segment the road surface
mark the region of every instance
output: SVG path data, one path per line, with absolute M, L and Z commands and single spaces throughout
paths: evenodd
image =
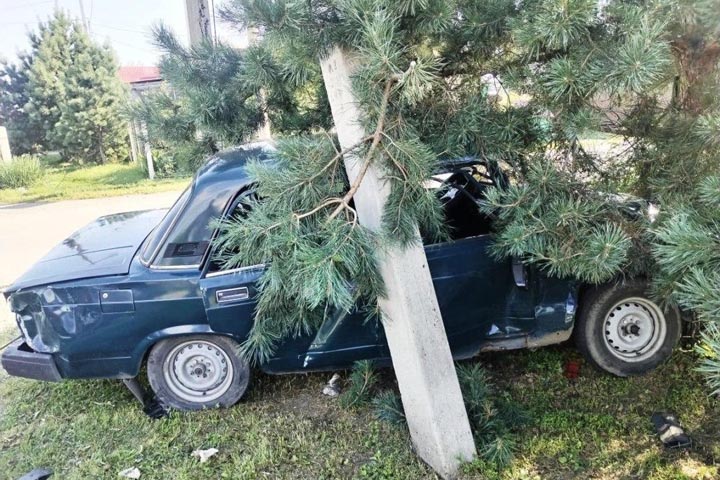
M 10 284 L 29 267 L 53 247 L 69 236 L 75 231 L 100 216 L 122 212 L 170 207 L 180 192 L 177 192 L 123 196 L 84 200 L 73 200 L 50 203 L 32 203 L 5 205 L 0 205 L 0 289 Z M 3 298 L 0 302 L 0 329 L 6 326 L 9 319 L 8 310 Z

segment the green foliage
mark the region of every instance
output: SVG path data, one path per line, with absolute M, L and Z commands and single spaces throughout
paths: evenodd
M 656 237 L 654 251 L 660 271 L 655 286 L 660 295 L 665 295 L 681 306 L 696 313 L 704 325 L 702 340 L 696 349 L 701 356 L 700 370 L 704 373 L 713 394 L 720 394 L 720 299 L 720 214 L 720 176 L 703 178 L 685 206 L 674 211 L 653 231 Z
M 515 442 L 513 430 L 523 424 L 526 418 L 514 405 L 510 411 L 512 403 L 498 401 L 498 394 L 485 369 L 478 363 L 473 364 L 462 364 L 457 367 L 458 379 L 462 390 L 466 408 L 477 446 L 479 456 L 485 460 L 501 467 L 507 466 L 512 459 L 515 446 Z
M 372 361 L 363 360 L 354 363 L 349 379 L 349 383 L 346 386 L 340 397 L 340 404 L 347 408 L 365 405 L 371 401 L 378 381 L 378 377 L 373 365 Z
M 676 213 L 694 209 L 701 196 L 692 194 L 699 179 L 718 173 L 720 109 L 717 93 L 720 32 L 717 28 L 719 0 L 672 0 L 596 2 L 588 0 L 397 1 L 357 0 L 299 2 L 287 0 L 234 0 L 223 12 L 229 22 L 262 32 L 262 43 L 239 59 L 227 50 L 180 51 L 168 40 L 168 50 L 182 53 L 167 69 L 201 74 L 199 66 L 225 81 L 207 79 L 201 84 L 187 74 L 189 102 L 205 106 L 207 128 L 225 129 L 224 115 L 211 115 L 240 93 L 254 112 L 259 104 L 249 93 L 267 84 L 269 114 L 276 99 L 297 99 L 287 83 L 311 90 L 320 84 L 318 62 L 336 44 L 349 50 L 357 64 L 352 86 L 363 115 L 360 122 L 370 136 L 351 150 L 360 165 L 379 166 L 390 189 L 380 231 L 371 233 L 356 224 L 352 198 L 358 186 L 344 179 L 341 157 L 324 137 L 289 142 L 278 153 L 279 170 L 254 165 L 261 202 L 238 221 L 228 223 L 220 240 L 227 266 L 270 264 L 261 284 L 258 322 L 246 348 L 261 360 L 283 337 L 316 328 L 324 316 L 346 310 L 361 297 L 371 304 L 381 291 L 376 257 L 385 248 L 418 242 L 417 226 L 443 239 L 442 208 L 423 183 L 435 169 L 437 157 L 477 156 L 506 165 L 513 185 L 507 190 L 491 189 L 483 209 L 497 217 L 495 257 L 515 256 L 543 267 L 548 274 L 598 284 L 622 275 L 654 277 L 671 299 L 705 305 L 688 292 L 704 297 L 711 278 L 694 272 L 682 283 L 675 281 L 679 273 L 655 262 L 662 249 L 652 247 L 662 238 L 651 233 Z M 589 148 L 586 138 L 599 132 L 621 139 L 616 148 Z M 648 204 L 659 205 L 663 214 L 653 224 Z M 499 442 L 491 447 L 500 458 L 508 448 Z M 207 64 L 214 56 L 225 59 L 220 65 Z M 278 112 L 296 105 L 279 102 Z M 223 84 L 234 85 L 232 93 L 222 91 Z M 692 228 L 678 223 L 676 230 Z
M 18 154 L 34 153 L 40 150 L 44 142 L 44 132 L 37 124 L 33 124 L 24 108 L 29 100 L 27 90 L 29 65 L 32 59 L 30 55 L 20 55 L 19 63 L 15 64 L 8 62 L 0 62 L 0 115 L 0 125 L 5 126 L 8 131 L 9 142 L 13 153 Z
M 219 150 L 213 135 L 202 135 L 198 129 L 195 117 L 189 107 L 186 99 L 175 94 L 167 87 L 162 88 L 143 93 L 141 97 L 130 102 L 126 105 L 124 112 L 128 119 L 135 121 L 136 135 L 142 141 L 150 141 L 156 173 L 160 178 L 194 173 L 207 156 Z M 146 131 L 137 127 L 144 124 Z M 141 165 L 146 168 L 145 162 Z
M 160 65 L 163 76 L 171 88 L 144 94 L 132 103 L 126 113 L 129 117 L 146 125 L 153 148 L 164 151 L 165 170 L 188 172 L 195 170 L 198 161 L 225 146 L 240 144 L 252 139 L 268 119 L 275 132 L 286 134 L 306 133 L 319 128 L 328 128 L 331 117 L 317 67 L 290 71 L 281 67 L 279 60 L 295 61 L 297 56 L 288 51 L 279 51 L 266 42 L 241 50 L 222 43 L 215 44 L 207 42 L 188 48 L 184 47 L 167 27 L 160 25 L 154 31 L 155 42 L 164 52 Z
M 217 240 L 218 258 L 227 268 L 267 263 L 267 268 L 257 286 L 260 292 L 254 325 L 244 346 L 246 354 L 262 362 L 272 353 L 278 341 L 314 331 L 326 315 L 342 315 L 353 309 L 359 300 L 375 298 L 383 293 L 375 256 L 366 254 L 379 248 L 376 237 L 358 224 L 352 212 L 347 209 L 335 218 L 331 213 L 338 205 L 325 199 L 335 196 L 346 188 L 345 171 L 335 163 L 328 166 L 327 159 L 336 156 L 333 143 L 328 139 L 291 138 L 279 143 L 275 164 L 253 163 L 247 167 L 257 182 L 256 194 L 263 202 L 252 201 L 247 214 L 238 215 L 222 224 Z
M 44 176 L 45 172 L 43 167 L 37 157 L 30 155 L 22 155 L 13 159 L 11 163 L 0 163 L 0 189 L 26 188 L 31 186 Z
M 27 113 L 30 125 L 44 132 L 43 147 L 60 150 L 66 159 L 103 163 L 109 160 L 121 160 L 127 157 L 127 137 L 126 126 L 119 115 L 124 93 L 117 72 L 117 65 L 109 47 L 96 45 L 76 22 L 72 21 L 63 13 L 59 11 L 46 23 L 41 23 L 37 33 L 30 34 L 32 49 L 30 60 L 26 62 L 27 78 L 26 90 L 27 100 L 23 108 Z
M 395 425 L 402 425 L 406 423 L 406 420 L 400 396 L 395 392 L 391 390 L 384 390 L 376 395 L 372 401 L 373 408 L 378 419 Z
M 587 283 L 596 284 L 609 281 L 622 271 L 643 271 L 643 257 L 632 255 L 634 249 L 646 248 L 643 235 L 646 220 L 642 211 L 636 212 L 632 209 L 642 207 L 642 203 L 619 200 L 591 188 L 587 184 L 577 181 L 567 173 L 556 169 L 551 161 L 539 158 L 530 167 L 523 183 L 506 189 L 495 187 L 489 190 L 481 207 L 486 213 L 497 216 L 496 227 L 499 231 L 490 251 L 497 258 L 518 257 L 529 263 L 539 264 L 550 275 L 565 278 L 575 278 Z

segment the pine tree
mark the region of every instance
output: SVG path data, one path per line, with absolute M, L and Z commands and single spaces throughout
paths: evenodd
M 632 214 L 632 210 L 643 209 L 644 200 L 661 205 L 662 211 L 672 211 L 678 203 L 685 202 L 700 178 L 718 171 L 717 115 L 718 109 L 717 87 L 718 1 L 689 2 L 666 0 L 651 2 L 612 2 L 602 10 L 596 2 L 563 2 L 543 1 L 524 5 L 522 15 L 512 23 L 512 34 L 517 43 L 518 65 L 507 72 L 509 87 L 531 96 L 531 105 L 546 114 L 548 137 L 538 144 L 540 154 L 527 158 L 538 166 L 521 172 L 522 188 L 491 192 L 486 210 L 498 213 L 500 231 L 494 252 L 501 256 L 525 254 L 526 261 L 542 265 L 552 274 L 597 283 L 610 280 L 622 273 L 652 276 L 655 272 L 647 216 Z M 607 157 L 584 150 L 580 137 L 587 131 L 601 131 L 621 136 L 625 146 L 620 153 Z
M 7 128 L 11 148 L 15 155 L 37 152 L 42 149 L 44 142 L 44 132 L 31 122 L 25 107 L 28 101 L 27 87 L 28 81 L 27 73 L 32 60 L 32 55 L 21 55 L 18 63 L 6 62 L 0 62 L 0 120 L 0 124 Z
M 79 33 L 73 41 L 73 62 L 63 71 L 65 100 L 60 104 L 60 116 L 52 132 L 51 139 L 69 157 L 91 162 L 106 163 L 108 159 L 119 160 L 127 158 L 127 124 L 122 120 L 121 113 L 126 94 L 117 74 L 117 64 L 109 47 L 94 45 L 87 35 Z
M 176 158 L 181 169 L 194 170 L 192 158 L 203 158 L 202 152 L 213 153 L 223 145 L 236 145 L 252 140 L 267 116 L 275 132 L 288 135 L 329 128 L 331 117 L 317 65 L 298 71 L 283 70 L 276 57 L 277 52 L 265 43 L 242 50 L 220 43 L 205 42 L 190 48 L 184 47 L 167 27 L 161 25 L 154 30 L 155 42 L 164 52 L 160 65 L 163 76 L 171 88 L 165 91 L 148 93 L 131 105 L 130 116 L 146 124 L 153 146 L 169 152 Z
M 350 150 L 367 164 L 381 165 L 392 188 L 380 236 L 357 225 L 351 200 L 355 189 L 344 176 L 336 140 L 329 133 L 280 141 L 277 166 L 252 165 L 260 201 L 248 212 L 224 225 L 218 243 L 228 267 L 264 263 L 270 265 L 262 281 L 255 328 L 245 347 L 248 354 L 262 361 L 282 338 L 313 329 L 331 309 L 348 309 L 358 301 L 373 305 L 373 297 L 384 293 L 377 269 L 377 252 L 386 246 L 410 243 L 415 224 L 436 238 L 444 235 L 438 201 L 421 186 L 436 167 L 437 158 L 471 155 L 504 164 L 513 186 L 491 190 L 482 208 L 497 218 L 494 254 L 500 258 L 516 256 L 545 269 L 549 274 L 594 283 L 609 282 L 621 275 L 651 276 L 680 302 L 682 289 L 663 263 L 659 244 L 683 253 L 658 232 L 673 225 L 674 212 L 698 210 L 697 180 L 717 172 L 718 162 L 718 1 L 655 0 L 641 1 L 543 0 L 516 1 L 350 0 L 299 2 L 287 0 L 234 0 L 222 14 L 228 21 L 264 32 L 260 48 L 271 53 L 273 69 L 286 79 L 309 78 L 332 44 L 358 51 L 359 67 L 353 86 L 365 115 L 361 123 L 372 134 Z M 621 147 L 608 154 L 588 150 L 583 138 L 594 131 L 621 137 Z M 222 98 L 198 84 L 190 96 L 210 102 Z M 647 213 L 649 202 L 660 206 L 661 214 L 655 222 Z
M 28 100 L 24 107 L 29 117 L 30 122 L 35 125 L 44 133 L 44 147 L 51 149 L 55 147 L 51 134 L 60 117 L 60 106 L 65 100 L 66 96 L 62 73 L 67 66 L 72 64 L 70 44 L 70 32 L 74 31 L 76 27 L 70 19 L 61 12 L 57 12 L 53 18 L 46 23 L 39 23 L 38 31 L 29 33 L 32 60 L 27 71 L 27 94 Z
M 712 176 L 702 180 L 693 192 L 686 199 L 686 203 L 673 211 L 654 231 L 653 247 L 659 271 L 655 278 L 656 288 L 664 297 L 686 309 L 695 312 L 703 323 L 702 340 L 696 349 L 701 357 L 701 370 L 705 375 L 713 394 L 720 394 L 720 287 L 720 274 L 718 270 L 720 264 L 720 177 Z
M 48 22 L 40 24 L 38 33 L 30 35 L 32 46 L 32 59 L 27 72 L 28 79 L 27 90 L 28 101 L 25 106 L 32 124 L 36 125 L 44 131 L 46 148 L 60 150 L 67 159 L 104 163 L 109 158 L 123 160 L 126 156 L 126 128 L 121 116 L 121 108 L 124 96 L 124 92 L 117 74 L 117 66 L 109 47 L 95 45 L 80 26 L 61 12 L 57 12 Z

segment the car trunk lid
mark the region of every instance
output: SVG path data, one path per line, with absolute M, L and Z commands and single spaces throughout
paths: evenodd
M 79 279 L 103 276 L 127 274 L 134 256 L 142 242 L 163 217 L 165 209 L 122 213 L 101 217 L 77 231 L 55 247 L 20 277 L 5 291 L 6 295 L 17 290 L 47 284 Z

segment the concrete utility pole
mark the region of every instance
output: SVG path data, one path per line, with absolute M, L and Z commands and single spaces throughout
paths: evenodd
M 475 446 L 424 250 L 418 234 L 418 243 L 405 249 L 393 248 L 381 261 L 381 273 L 387 289 L 387 298 L 378 299 L 385 316 L 383 322 L 410 432 L 417 454 L 445 479 L 455 477 L 461 462 L 470 460 L 476 455 Z M 321 60 L 322 72 L 341 148 L 350 148 L 367 136 L 359 122 L 361 113 L 351 88 L 352 58 L 347 53 L 336 47 L 327 58 Z M 354 198 L 360 223 L 375 232 L 380 229 L 383 210 L 390 188 L 382 179 L 382 172 L 375 166 L 371 166 Z M 344 161 L 350 182 L 354 182 L 358 175 L 362 160 L 352 155 L 345 155 Z
M 148 132 L 146 124 L 143 123 L 141 127 L 142 131 L 142 135 L 145 139 L 144 144 L 144 151 L 146 158 L 149 179 L 153 180 L 155 177 L 155 172 L 153 159 L 152 155 L 151 146 L 149 140 Z
M 205 40 L 211 41 L 215 42 L 215 28 L 213 0 L 185 0 L 188 27 L 190 43 L 193 46 L 198 44 Z
M 269 116 L 267 112 L 267 98 L 265 90 L 263 88 L 258 95 L 260 104 L 263 109 L 263 123 L 259 128 L 256 134 L 257 141 L 271 140 L 272 138 L 271 124 Z M 248 43 L 248 48 L 257 43 L 258 39 L 258 31 L 256 27 L 249 27 L 247 31 Z
M 10 148 L 8 134 L 5 126 L 0 126 L 0 162 L 9 163 L 12 161 L 12 157 Z

